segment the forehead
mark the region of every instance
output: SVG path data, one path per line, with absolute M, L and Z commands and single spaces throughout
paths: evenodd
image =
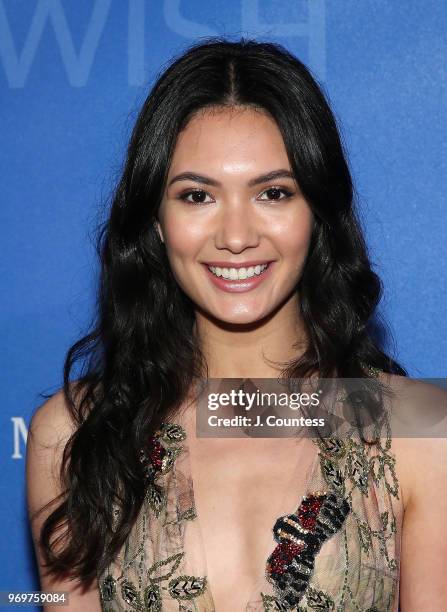
M 224 170 L 229 166 L 248 171 L 253 168 L 270 170 L 277 167 L 289 167 L 288 157 L 281 133 L 275 121 L 266 112 L 251 108 L 238 107 L 234 108 L 204 109 L 194 116 L 179 135 L 175 147 L 169 174 L 185 170 L 203 171 L 210 174 Z

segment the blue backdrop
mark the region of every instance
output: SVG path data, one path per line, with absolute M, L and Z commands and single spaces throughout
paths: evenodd
M 443 0 L 208 0 L 0 0 L 0 130 L 2 281 L 1 325 L 2 341 L 0 378 L 2 403 L 1 424 L 0 590 L 26 591 L 39 589 L 26 515 L 24 474 L 27 428 L 41 391 L 54 391 L 60 386 L 64 353 L 85 329 L 91 315 L 96 263 L 90 234 L 119 171 L 130 130 L 150 85 L 166 61 L 199 37 L 215 34 L 242 35 L 281 42 L 308 65 L 324 87 L 342 128 L 361 205 L 361 213 L 375 267 L 385 283 L 385 297 L 380 308 L 395 335 L 397 357 L 414 377 L 446 377 L 447 334 L 444 316 L 446 300 L 445 179 L 447 175 L 446 126 L 446 59 L 447 3 Z

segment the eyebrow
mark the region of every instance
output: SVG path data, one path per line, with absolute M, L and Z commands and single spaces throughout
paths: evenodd
M 209 177 L 192 172 L 187 171 L 173 177 L 167 186 L 170 187 L 174 182 L 178 181 L 189 180 L 217 187 L 222 187 L 221 183 Z M 289 178 L 294 179 L 293 173 L 285 169 L 278 169 L 258 176 L 248 181 L 248 185 L 249 187 L 280 178 Z

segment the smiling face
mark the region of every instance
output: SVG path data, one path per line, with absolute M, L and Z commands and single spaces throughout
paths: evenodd
M 192 119 L 178 137 L 168 176 L 166 189 L 159 210 L 157 227 L 165 246 L 172 271 L 179 285 L 196 305 L 198 311 L 225 323 L 254 323 L 284 307 L 297 312 L 296 285 L 300 278 L 308 251 L 313 225 L 313 214 L 293 178 L 282 136 L 275 122 L 266 114 L 248 108 L 226 109 L 202 111 Z M 245 263 L 245 271 L 230 270 L 233 265 L 238 268 Z M 214 264 L 212 273 L 206 264 Z M 269 264 L 265 271 L 262 262 Z

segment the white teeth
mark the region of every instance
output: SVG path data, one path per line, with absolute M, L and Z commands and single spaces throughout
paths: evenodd
M 247 268 L 224 268 L 208 266 L 208 268 L 212 273 L 218 277 L 224 278 L 228 280 L 241 280 L 253 277 L 254 276 L 259 275 L 268 267 L 268 263 Z

